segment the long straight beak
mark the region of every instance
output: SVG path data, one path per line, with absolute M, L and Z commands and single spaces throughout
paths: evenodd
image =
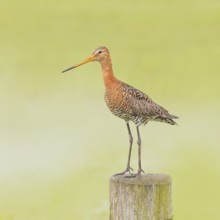
M 84 61 L 83 62 L 68 68 L 61 72 L 63 73 L 75 68 L 82 65 L 92 61 L 94 61 L 94 57 L 92 56 L 88 58 Z

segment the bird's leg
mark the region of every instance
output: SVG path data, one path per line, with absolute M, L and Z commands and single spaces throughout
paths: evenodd
M 126 170 L 128 171 L 133 170 L 130 166 L 130 161 L 132 148 L 133 140 L 132 134 L 130 129 L 129 122 L 126 122 L 127 127 L 129 136 L 129 141 L 130 145 L 129 148 L 129 152 L 127 164 Z
M 130 167 L 130 161 L 132 148 L 133 140 L 132 134 L 130 129 L 129 122 L 126 122 L 127 127 L 129 136 L 129 144 L 130 142 L 129 151 L 127 165 L 125 171 L 124 171 L 120 173 L 114 174 L 117 175 L 122 175 L 127 173 L 131 174 L 130 171 L 130 170 L 134 170 Z
M 141 140 L 139 130 L 139 126 L 136 127 L 137 131 L 137 135 L 138 139 L 137 141 L 138 147 L 138 171 L 136 175 L 139 175 L 143 172 L 144 173 L 143 169 L 142 171 L 141 162 Z
M 137 141 L 138 147 L 138 172 L 136 174 L 132 174 L 128 176 L 125 177 L 129 178 L 135 178 L 136 176 L 140 176 L 142 172 L 143 173 L 145 172 L 142 170 L 141 163 L 141 140 L 139 130 L 139 126 L 136 127 L 137 131 L 137 135 L 138 139 Z

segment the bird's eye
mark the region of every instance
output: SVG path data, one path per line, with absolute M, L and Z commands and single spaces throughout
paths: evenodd
M 97 53 L 101 54 L 103 52 L 101 50 Z

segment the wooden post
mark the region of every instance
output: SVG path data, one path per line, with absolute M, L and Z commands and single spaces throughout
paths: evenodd
M 117 176 L 112 176 L 110 179 L 110 220 L 172 220 L 172 202 L 171 198 L 172 188 L 172 181 L 170 176 L 162 174 L 146 174 L 139 177 L 131 178 L 126 177 L 121 175 Z

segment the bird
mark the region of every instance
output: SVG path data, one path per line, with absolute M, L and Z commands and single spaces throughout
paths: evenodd
M 112 63 L 109 51 L 107 47 L 101 46 L 94 50 L 90 56 L 82 62 L 76 65 L 70 67 L 61 72 L 64 73 L 75 68 L 90 62 L 95 61 L 99 62 L 101 65 L 102 73 L 105 86 L 105 95 L 104 97 L 106 104 L 111 112 L 116 116 L 124 120 L 126 124 L 127 129 L 129 138 L 129 150 L 127 162 L 126 167 L 124 171 L 114 175 L 123 175 L 133 177 L 140 176 L 145 172 L 142 168 L 141 157 L 141 138 L 139 128 L 141 125 L 145 125 L 151 121 L 155 121 L 164 122 L 173 125 L 178 124 L 173 120 L 178 118 L 178 117 L 169 113 L 166 109 L 159 105 L 155 102 L 147 95 L 143 92 L 127 84 L 116 78 L 113 72 Z M 138 169 L 136 173 L 132 173 L 133 169 L 131 168 L 130 163 L 133 142 L 133 138 L 129 123 L 129 122 L 133 122 L 136 127 L 137 136 L 138 154 Z

